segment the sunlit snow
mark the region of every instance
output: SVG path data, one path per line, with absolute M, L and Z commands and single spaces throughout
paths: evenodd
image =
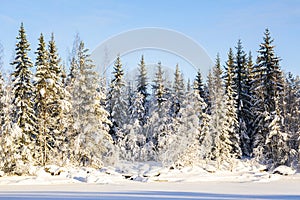
M 233 172 L 220 170 L 216 172 L 209 172 L 212 166 L 200 167 L 187 167 L 180 169 L 171 169 L 162 167 L 159 163 L 151 162 L 138 163 L 138 162 L 119 162 L 116 167 L 106 167 L 99 170 L 91 168 L 64 168 L 53 165 L 42 167 L 34 168 L 36 176 L 9 176 L 0 178 L 0 199 L 98 199 L 300 199 L 300 175 L 289 168 L 280 166 L 277 170 L 284 174 L 289 174 L 288 176 L 284 176 L 277 173 L 265 172 L 263 166 L 256 164 L 251 161 L 237 162 L 235 170 Z

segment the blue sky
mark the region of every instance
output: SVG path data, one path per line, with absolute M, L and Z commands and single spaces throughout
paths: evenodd
M 274 39 L 275 52 L 282 59 L 281 64 L 284 70 L 300 75 L 300 62 L 298 58 L 300 54 L 300 42 L 299 38 L 300 32 L 300 1 L 296 0 L 223 0 L 208 1 L 194 0 L 147 0 L 109 1 L 105 0 L 26 0 L 0 0 L 0 41 L 4 48 L 5 57 L 4 62 L 6 70 L 12 70 L 8 63 L 12 58 L 19 27 L 23 21 L 33 52 L 37 47 L 37 39 L 42 31 L 48 40 L 52 31 L 55 35 L 57 44 L 61 56 L 66 59 L 68 50 L 72 47 L 74 36 L 78 32 L 88 48 L 92 50 L 109 37 L 128 30 L 145 27 L 160 27 L 178 31 L 192 38 L 202 46 L 213 59 L 219 51 L 223 64 L 226 59 L 229 48 L 236 46 L 237 40 L 241 39 L 246 52 L 251 50 L 255 56 L 263 36 L 264 29 L 269 28 Z M 34 54 L 31 59 L 34 60 Z

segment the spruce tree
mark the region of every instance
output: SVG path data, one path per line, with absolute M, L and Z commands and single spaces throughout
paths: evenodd
M 249 86 L 247 80 L 249 79 L 248 75 L 249 76 L 247 68 L 247 57 L 245 52 L 244 52 L 241 40 L 238 40 L 237 46 L 236 49 L 237 50 L 235 58 L 234 67 L 234 75 L 233 77 L 235 84 L 237 95 L 236 100 L 237 98 L 237 113 L 239 124 L 238 129 L 238 133 L 241 140 L 241 147 L 244 156 L 250 156 L 250 139 L 249 132 L 248 128 L 250 128 L 249 123 L 250 123 L 249 114 L 250 105 L 249 101 L 252 99 L 249 99 L 250 94 L 249 93 Z
M 13 98 L 12 103 L 14 108 L 14 112 L 12 117 L 12 121 L 17 124 L 22 131 L 22 133 L 19 138 L 16 138 L 16 143 L 18 146 L 15 153 L 20 156 L 19 160 L 15 160 L 13 165 L 15 169 L 10 169 L 15 173 L 23 173 L 18 171 L 18 166 L 23 165 L 27 163 L 32 163 L 32 155 L 34 154 L 35 142 L 37 136 L 36 127 L 36 120 L 35 113 L 33 107 L 33 100 L 34 88 L 31 82 L 32 80 L 32 73 L 30 69 L 33 65 L 29 57 L 28 58 L 28 53 L 30 50 L 30 45 L 27 40 L 24 27 L 22 22 L 17 39 L 18 41 L 16 45 L 16 54 L 15 58 L 11 64 L 15 67 L 15 71 L 12 74 L 12 82 L 13 86 L 12 90 L 13 94 Z
M 198 91 L 196 92 L 199 93 L 200 97 L 204 99 L 205 97 L 204 86 L 201 73 L 200 70 L 197 73 L 196 78 L 194 82 L 194 90 Z
M 248 54 L 246 69 L 245 73 L 244 88 L 244 95 L 245 93 L 243 100 L 243 118 L 244 124 L 240 123 L 240 126 L 244 127 L 243 129 L 247 131 L 244 132 L 243 140 L 241 143 L 242 152 L 244 156 L 250 157 L 252 153 L 252 144 L 253 140 L 252 136 L 253 124 L 252 122 L 254 121 L 253 114 L 251 109 L 253 108 L 252 99 L 253 94 L 254 92 L 252 90 L 253 76 L 254 78 L 253 67 L 252 55 L 251 50 Z
M 254 75 L 253 79 L 253 84 L 251 89 L 254 93 L 252 97 L 253 105 L 253 112 L 255 120 L 253 125 L 254 129 L 254 155 L 262 161 L 265 162 L 273 162 L 274 165 L 276 161 L 272 160 L 270 152 L 271 146 L 269 146 L 274 144 L 269 142 L 266 146 L 266 137 L 270 134 L 272 127 L 270 124 L 274 124 L 271 117 L 277 108 L 281 111 L 277 115 L 281 115 L 282 109 L 282 104 L 276 102 L 283 95 L 283 76 L 279 64 L 279 58 L 275 56 L 274 47 L 272 44 L 273 40 L 271 39 L 269 30 L 267 28 L 264 34 L 263 43 L 260 44 L 260 48 L 258 52 L 257 62 L 253 70 Z M 279 139 L 279 135 L 275 137 Z M 283 116 L 276 116 L 280 118 Z M 282 130 L 282 127 L 279 128 Z
M 157 68 L 157 72 L 155 74 L 154 84 L 152 86 L 154 98 L 154 102 L 157 102 L 157 109 L 159 110 L 161 107 L 163 102 L 166 101 L 166 97 L 165 82 L 163 76 L 164 73 L 161 66 L 161 64 L 159 61 Z
M 53 95 L 52 97 L 53 90 L 52 86 L 54 81 L 51 76 L 50 68 L 48 63 L 49 55 L 47 51 L 46 46 L 43 35 L 41 33 L 39 40 L 39 46 L 36 52 L 37 56 L 35 65 L 37 69 L 36 71 L 35 80 L 34 84 L 36 93 L 35 96 L 35 107 L 37 115 L 38 130 L 39 134 L 37 138 L 38 138 L 39 148 L 40 146 L 39 153 L 39 164 L 44 165 L 51 159 L 50 157 L 52 146 L 51 144 L 55 142 L 50 130 L 51 116 L 50 112 L 51 110 L 50 105 L 53 100 Z
M 270 32 L 267 28 L 265 32 L 264 42 L 260 45 L 260 49 L 258 52 L 259 54 L 257 60 L 257 66 L 255 66 L 261 69 L 263 85 L 264 89 L 265 105 L 265 109 L 269 111 L 274 111 L 275 109 L 275 97 L 277 97 L 282 93 L 283 89 L 283 75 L 281 70 L 279 64 L 280 59 L 275 55 L 274 48 L 275 46 L 272 45 L 273 41 L 270 36 Z
M 225 88 L 226 108 L 226 117 L 227 121 L 226 126 L 230 139 L 231 143 L 231 149 L 232 149 L 230 153 L 234 156 L 232 157 L 240 158 L 242 154 L 242 152 L 240 146 L 240 137 L 238 133 L 239 124 L 238 122 L 236 102 L 235 99 L 236 95 L 236 91 L 233 89 L 235 85 L 232 76 L 233 78 L 233 72 L 232 74 L 233 66 L 232 51 L 230 48 L 228 55 L 228 60 L 226 63 L 227 67 L 226 67 Z
M 60 63 L 60 59 L 57 50 L 54 38 L 53 32 L 51 35 L 51 39 L 48 44 L 49 61 L 49 67 L 51 79 L 53 83 L 51 90 L 52 100 L 50 103 L 51 110 L 50 114 L 51 116 L 51 120 L 50 127 L 55 143 L 53 143 L 53 155 L 56 160 L 53 160 L 54 163 L 61 164 L 66 163 L 68 159 L 67 153 L 68 145 L 66 142 L 67 138 L 67 132 L 71 122 L 70 115 L 71 102 L 70 101 L 71 97 L 64 84 L 65 73 L 63 68 Z
M 141 125 L 144 125 L 146 122 L 148 110 L 148 97 L 149 95 L 147 89 L 147 73 L 144 58 L 144 56 L 142 56 L 139 66 L 139 74 L 137 80 L 137 93 L 139 93 L 142 95 L 142 99 L 143 112 L 145 112 L 141 115 L 139 120 L 140 120 Z
M 118 139 L 116 133 L 127 123 L 128 105 L 126 94 L 126 87 L 124 79 L 124 74 L 120 57 L 118 56 L 114 64 L 114 70 L 113 74 L 114 76 L 110 84 L 110 87 L 108 92 L 108 96 L 107 107 L 110 117 L 112 124 L 110 129 L 110 133 L 113 138 L 115 141 Z
M 234 90 L 235 92 L 235 96 L 236 98 L 236 85 L 234 81 L 233 80 L 235 67 L 234 64 L 234 57 L 232 49 L 230 47 L 228 54 L 228 58 L 225 64 L 226 64 L 224 68 L 225 68 L 225 73 L 224 77 L 225 81 L 225 87 L 227 91 L 227 88 L 231 86 L 232 90 Z
M 34 84 L 36 89 L 35 102 L 35 106 L 38 119 L 39 129 L 39 140 L 40 152 L 39 156 L 40 160 L 39 162 L 43 165 L 52 163 L 61 164 L 66 161 L 67 157 L 66 152 L 67 146 L 65 142 L 66 138 L 65 133 L 67 125 L 66 114 L 69 110 L 70 104 L 67 99 L 67 94 L 68 94 L 62 85 L 60 75 L 61 71 L 53 34 L 49 43 L 48 51 L 42 33 L 39 39 L 39 46 L 36 53 L 37 54 L 36 63 L 37 70 Z
M 206 98 L 205 98 L 207 105 L 207 114 L 211 114 L 211 101 L 212 103 L 214 96 L 213 98 L 214 94 L 212 90 L 213 82 L 213 77 L 212 72 L 210 69 L 207 77 L 207 85 L 205 89 L 205 94 Z
M 211 86 L 210 84 L 211 90 L 211 118 L 209 126 L 212 139 L 212 146 L 210 147 L 211 151 L 210 158 L 211 158 L 217 161 L 217 165 L 218 169 L 224 163 L 229 163 L 232 156 L 231 151 L 232 153 L 232 144 L 228 130 L 228 125 L 226 113 L 226 106 L 225 104 L 226 100 L 224 94 L 225 94 L 223 82 L 222 77 L 222 71 L 220 63 L 220 58 L 218 54 L 216 61 L 216 65 L 213 69 L 213 81 Z
M 65 134 L 67 122 L 65 118 L 66 114 L 69 110 L 70 104 L 67 100 L 67 93 L 61 82 L 61 67 L 59 66 L 59 62 L 53 34 L 52 34 L 47 51 L 43 35 L 40 36 L 39 41 L 39 46 L 36 53 L 37 54 L 36 63 L 37 70 L 34 84 L 36 89 L 35 102 L 36 113 L 38 117 L 40 154 L 39 153 L 40 163 L 43 165 L 51 163 L 62 164 L 65 162 L 67 157 L 66 152 L 67 146 L 65 142 L 66 139 Z
M 180 71 L 179 69 L 179 65 L 177 63 L 174 77 L 173 87 L 172 96 L 172 110 L 171 108 L 172 115 L 177 116 L 179 112 L 181 105 L 184 99 L 185 90 L 183 76 Z
M 179 65 L 177 63 L 176 68 L 174 76 L 173 91 L 175 96 L 177 97 L 178 101 L 183 101 L 184 96 L 185 92 L 184 87 L 185 89 L 184 84 L 183 75 L 180 71 L 179 69 Z
M 233 78 L 234 81 L 236 86 L 237 94 L 237 99 L 238 117 L 240 117 L 240 113 L 242 109 L 243 103 L 244 84 L 246 69 L 246 55 L 243 49 L 242 43 L 239 39 L 237 45 L 236 50 L 237 50 L 235 58 L 234 67 L 235 65 L 234 72 L 235 76 Z

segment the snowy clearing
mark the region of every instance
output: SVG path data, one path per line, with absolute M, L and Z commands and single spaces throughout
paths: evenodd
M 118 164 L 118 167 L 109 167 L 98 170 L 90 168 L 61 168 L 53 165 L 35 169 L 36 171 L 36 176 L 8 176 L 0 178 L 0 199 L 91 199 L 300 199 L 300 174 L 286 167 L 280 167 L 272 172 L 263 171 L 265 167 L 248 162 L 238 162 L 234 172 L 218 170 L 215 172 L 208 172 L 216 170 L 212 166 L 200 167 L 187 167 L 180 169 L 169 169 L 161 167 L 158 163 L 153 162 L 143 163 L 122 162 Z M 289 175 L 279 175 L 281 174 L 291 174 Z

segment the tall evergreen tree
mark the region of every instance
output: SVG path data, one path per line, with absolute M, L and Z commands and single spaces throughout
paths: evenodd
M 232 74 L 233 66 L 232 51 L 230 48 L 228 55 L 228 60 L 226 63 L 227 67 L 226 68 L 225 87 L 226 109 L 226 117 L 227 121 L 226 126 L 230 139 L 231 143 L 231 151 L 230 153 L 234 156 L 232 157 L 240 158 L 242 154 L 242 152 L 240 146 L 240 137 L 238 133 L 239 123 L 238 124 L 237 110 L 235 98 L 236 96 L 236 91 L 233 89 L 235 85 L 232 76 L 233 78 L 233 72 Z
M 235 65 L 234 72 L 234 77 L 233 77 L 235 84 L 237 95 L 237 114 L 239 123 L 238 130 L 239 135 L 241 140 L 241 148 L 244 156 L 250 156 L 250 139 L 249 132 L 248 128 L 250 128 L 249 123 L 250 123 L 249 114 L 250 105 L 249 104 L 250 99 L 249 98 L 250 94 L 249 93 L 249 86 L 247 81 L 249 78 L 248 70 L 247 69 L 248 65 L 247 60 L 246 53 L 244 52 L 241 40 L 238 40 L 237 46 L 236 48 L 237 52 L 235 58 L 234 67 Z
M 50 105 L 53 100 L 52 92 L 53 94 L 53 84 L 54 80 L 52 79 L 49 65 L 48 61 L 49 59 L 49 55 L 47 51 L 46 46 L 42 33 L 39 39 L 39 46 L 36 52 L 37 56 L 35 65 L 37 69 L 35 77 L 35 81 L 34 84 L 36 93 L 35 96 L 35 104 L 37 115 L 37 120 L 39 132 L 38 139 L 40 153 L 38 157 L 40 158 L 39 164 L 44 165 L 49 162 L 52 146 L 51 144 L 55 142 L 50 130 L 51 116 L 50 112 L 51 110 Z
M 139 119 L 142 126 L 144 123 L 145 125 L 147 116 L 148 110 L 148 97 L 149 95 L 147 89 L 147 73 L 144 58 L 144 56 L 142 56 L 139 66 L 139 74 L 137 80 L 137 93 L 140 93 L 142 98 L 142 104 L 144 112 L 140 117 L 142 117 Z
M 253 75 L 254 77 L 253 70 L 253 66 L 251 50 L 248 55 L 246 68 L 244 80 L 243 99 L 243 106 L 241 112 L 241 119 L 239 119 L 240 133 L 242 133 L 241 140 L 241 144 L 242 152 L 244 156 L 250 157 L 252 152 L 252 142 L 253 142 L 251 137 L 253 128 L 252 123 L 254 119 L 253 118 L 253 114 L 251 110 L 253 106 L 252 102 L 252 98 L 253 92 L 251 89 L 252 87 Z
M 28 58 L 28 53 L 30 50 L 30 45 L 27 40 L 24 27 L 22 22 L 17 38 L 18 42 L 16 45 L 16 54 L 15 58 L 11 64 L 15 67 L 15 71 L 12 74 L 12 81 L 13 86 L 12 90 L 13 94 L 13 99 L 12 103 L 14 107 L 14 112 L 12 118 L 13 122 L 19 126 L 22 131 L 22 136 L 15 140 L 19 147 L 15 150 L 19 151 L 15 153 L 20 155 L 20 161 L 14 160 L 17 169 L 17 165 L 22 164 L 33 162 L 32 157 L 33 153 L 35 144 L 35 140 L 37 136 L 36 127 L 36 120 L 35 113 L 33 107 L 33 98 L 34 88 L 31 82 L 32 80 L 32 73 L 30 69 L 33 65 L 29 57 Z M 14 169 L 11 170 L 14 171 Z
M 101 97 L 98 92 L 99 83 L 98 76 L 94 70 L 94 66 L 88 53 L 88 49 L 85 48 L 83 42 L 81 42 L 78 49 L 79 67 L 79 73 L 75 80 L 74 85 L 75 94 L 72 98 L 72 109 L 74 120 L 74 128 L 76 132 L 75 141 L 73 141 L 74 147 L 74 159 L 82 166 L 87 166 L 100 167 L 103 163 L 103 155 L 108 155 L 108 146 L 113 142 L 107 131 L 109 123 L 106 113 L 101 107 L 100 103 Z
M 213 99 L 214 94 L 212 90 L 213 81 L 213 77 L 212 72 L 210 69 L 207 77 L 207 84 L 204 91 L 205 91 L 205 94 L 206 98 L 203 98 L 206 100 L 207 106 L 207 114 L 211 114 L 211 106 Z
M 70 120 L 71 97 L 64 84 L 65 73 L 63 68 L 60 63 L 60 59 L 57 50 L 54 38 L 53 32 L 51 35 L 51 39 L 48 44 L 49 61 L 49 68 L 51 76 L 52 83 L 51 90 L 52 100 L 50 103 L 51 110 L 50 114 L 51 118 L 50 128 L 55 141 L 56 142 L 52 144 L 53 148 L 53 155 L 56 160 L 55 163 L 60 164 L 67 162 L 68 158 L 67 154 L 68 144 L 66 144 L 68 127 L 70 126 L 71 118 Z
M 112 123 L 111 130 L 110 128 L 110 133 L 115 141 L 117 140 L 117 136 L 116 134 L 118 130 L 123 128 L 123 127 L 127 122 L 128 107 L 128 103 L 126 99 L 126 87 L 124 79 L 124 74 L 120 57 L 118 56 L 114 64 L 114 70 L 113 74 L 114 76 L 110 84 L 110 87 L 108 93 L 108 102 L 107 100 L 108 106 L 107 104 L 108 111 L 110 115 L 110 119 Z
M 211 153 L 210 158 L 217 160 L 217 167 L 220 167 L 224 162 L 226 163 L 230 162 L 232 149 L 232 144 L 228 130 L 228 125 L 226 113 L 226 108 L 225 104 L 226 100 L 224 94 L 225 94 L 224 87 L 222 79 L 222 71 L 220 63 L 220 58 L 218 54 L 216 61 L 216 65 L 213 69 L 213 81 L 211 86 L 211 118 L 209 126 L 212 139 Z
M 266 162 L 275 162 L 270 156 L 269 152 L 272 147 L 274 140 L 272 143 L 266 142 L 266 137 L 270 134 L 272 127 L 270 124 L 275 124 L 272 121 L 272 113 L 276 113 L 276 109 L 281 110 L 277 114 L 277 118 L 281 118 L 283 116 L 278 116 L 279 113 L 281 115 L 282 108 L 281 104 L 276 105 L 278 100 L 282 96 L 283 88 L 283 76 L 279 64 L 279 58 L 275 55 L 274 51 L 274 47 L 272 44 L 273 40 L 271 39 L 269 30 L 267 28 L 264 34 L 263 43 L 260 44 L 260 48 L 258 52 L 257 62 L 253 70 L 254 78 L 252 88 L 251 90 L 254 91 L 253 98 L 253 112 L 255 120 L 253 125 L 254 129 L 254 155 L 259 158 Z M 276 138 L 280 138 L 277 135 Z
M 237 102 L 238 114 L 239 116 L 242 109 L 243 103 L 244 84 L 246 69 L 247 60 L 246 59 L 246 55 L 243 49 L 242 43 L 241 40 L 238 40 L 237 47 L 236 46 L 237 53 L 236 53 L 234 65 L 235 65 L 234 73 L 235 75 L 233 78 L 234 81 L 236 86 L 237 94 Z

